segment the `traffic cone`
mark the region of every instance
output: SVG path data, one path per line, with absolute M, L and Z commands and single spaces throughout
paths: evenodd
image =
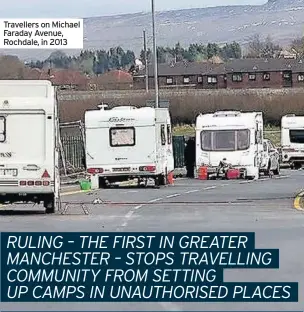
M 201 180 L 208 180 L 208 168 L 205 166 L 201 166 L 200 168 L 199 166 L 198 175 L 198 179 Z
M 168 184 L 170 185 L 174 185 L 174 177 L 173 172 L 169 172 L 171 173 L 168 173 Z

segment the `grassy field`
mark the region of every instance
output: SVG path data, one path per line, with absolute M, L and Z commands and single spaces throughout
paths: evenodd
M 278 127 L 266 126 L 264 130 L 264 136 L 265 138 L 271 140 L 278 148 L 280 145 L 280 135 L 281 137 L 280 128 Z M 195 134 L 195 126 L 193 125 L 178 125 L 180 126 L 175 126 L 173 129 L 173 135 L 180 136 L 194 136 Z

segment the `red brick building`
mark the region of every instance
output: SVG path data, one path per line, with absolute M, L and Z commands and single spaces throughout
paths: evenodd
M 53 85 L 58 87 L 61 90 L 79 90 L 83 91 L 88 90 L 88 82 L 89 80 L 87 76 L 79 71 L 75 70 L 67 69 L 48 69 L 50 70 L 44 69 L 42 70 L 34 68 L 33 69 L 27 68 L 26 73 L 24 79 L 33 80 L 47 80 L 51 81 Z
M 101 75 L 90 78 L 89 85 L 90 90 L 125 90 L 132 89 L 133 85 L 133 78 L 131 74 L 125 71 L 121 70 L 112 70 Z
M 235 89 L 250 88 L 289 88 L 299 86 L 304 86 L 304 83 L 301 84 L 301 77 L 299 78 L 304 71 L 304 65 L 300 60 L 279 58 L 281 59 L 248 59 L 236 60 L 226 64 L 227 80 L 227 88 Z
M 202 89 L 204 82 L 204 75 L 206 80 L 206 81 L 210 81 L 209 86 L 214 88 L 218 83 L 213 83 L 211 77 L 217 76 L 219 72 L 223 72 L 223 64 L 213 64 L 209 62 L 178 62 L 173 64 L 158 64 L 158 79 L 160 88 L 193 88 Z M 145 89 L 145 70 L 142 70 L 133 76 L 133 89 Z M 154 66 L 149 66 L 148 70 L 148 74 L 149 88 L 152 89 L 154 88 Z M 223 85 L 220 81 L 218 85 Z M 210 78 L 207 77 L 207 72 Z
M 243 59 L 230 61 L 224 64 L 202 63 L 191 62 L 187 63 L 181 62 L 173 65 L 159 64 L 158 72 L 159 88 L 173 88 L 226 89 L 273 88 L 281 88 L 304 87 L 304 60 L 277 58 L 279 59 Z M 143 70 L 133 76 L 133 87 L 136 89 L 145 89 L 145 71 Z M 149 88 L 154 89 L 154 70 L 153 66 L 149 66 Z

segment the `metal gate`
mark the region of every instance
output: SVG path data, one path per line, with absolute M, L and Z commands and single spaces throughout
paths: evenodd
M 185 142 L 185 137 L 183 136 L 173 136 L 173 145 L 174 163 L 174 167 L 177 168 L 182 168 L 184 167 L 185 159 L 184 161 Z

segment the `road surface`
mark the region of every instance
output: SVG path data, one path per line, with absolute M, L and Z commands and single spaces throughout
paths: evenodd
M 132 303 L 112 304 L 108 303 L 58 304 L 51 303 L 47 304 L 1 304 L 2 310 L 69 310 L 73 311 L 122 310 L 139 310 L 188 311 L 201 310 L 205 311 L 260 310 L 273 310 L 287 311 L 304 310 L 304 299 L 302 282 L 304 282 L 304 253 L 303 249 L 304 221 L 304 213 L 293 208 L 293 200 L 298 191 L 302 189 L 304 178 L 304 171 L 282 170 L 281 176 L 277 178 L 266 178 L 256 181 L 203 181 L 183 179 L 177 180 L 174 185 L 158 189 L 149 188 L 139 189 L 134 187 L 109 189 L 86 194 L 71 194 L 62 196 L 63 203 L 70 203 L 66 215 L 45 215 L 38 209 L 25 210 L 18 206 L 19 212 L 13 207 L 3 207 L 0 219 L 1 231 L 137 231 L 195 231 L 199 232 L 208 231 L 256 231 L 256 248 L 280 248 L 280 270 L 235 270 L 225 271 L 225 281 L 256 281 L 273 282 L 278 281 L 299 282 L 299 304 L 251 303 L 215 303 L 154 303 L 148 304 Z M 84 214 L 80 204 L 85 204 L 89 212 L 89 216 Z M 104 202 L 101 204 L 91 204 L 95 200 Z

